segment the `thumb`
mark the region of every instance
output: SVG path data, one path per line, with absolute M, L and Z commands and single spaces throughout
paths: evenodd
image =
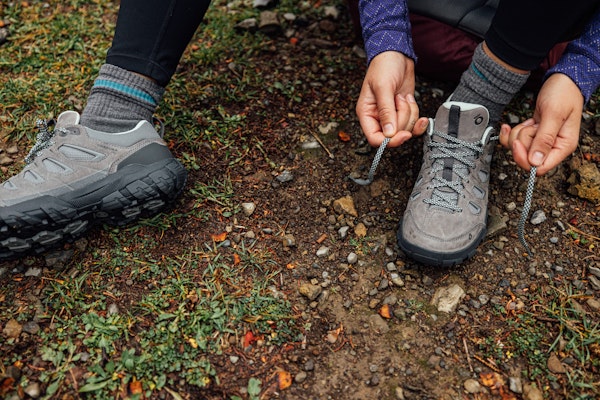
M 528 150 L 528 160 L 531 166 L 541 166 L 555 143 L 556 137 L 561 127 L 560 120 L 550 119 L 542 119 L 535 135 Z

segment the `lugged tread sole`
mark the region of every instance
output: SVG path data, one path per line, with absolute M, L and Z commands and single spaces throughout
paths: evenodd
M 65 242 L 71 242 L 80 237 L 93 226 L 106 223 L 112 225 L 123 226 L 140 218 L 153 216 L 175 201 L 183 191 L 187 178 L 187 172 L 178 160 L 173 158 L 159 161 L 150 165 L 139 165 L 129 166 L 85 188 L 58 197 L 46 196 L 21 203 L 13 207 L 0 208 L 0 261 L 14 259 L 28 254 L 39 254 L 49 250 Z
M 402 220 L 400 220 L 397 231 L 397 242 L 400 249 L 410 258 L 424 265 L 439 267 L 451 267 L 460 264 L 474 256 L 480 243 L 482 242 L 486 234 L 485 228 L 480 235 L 476 239 L 471 246 L 462 251 L 454 253 L 442 253 L 432 252 L 419 247 L 405 241 L 402 237 Z

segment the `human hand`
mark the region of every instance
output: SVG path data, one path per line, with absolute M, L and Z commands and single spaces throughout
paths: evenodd
M 422 134 L 427 129 L 428 118 L 419 118 L 419 109 L 413 95 L 415 86 L 414 61 L 400 52 L 388 51 L 379 54 L 372 59 L 366 74 L 356 106 L 356 111 L 364 134 L 370 145 L 376 147 L 380 145 L 385 137 L 391 138 L 388 147 L 397 147 L 413 136 Z
M 504 147 L 512 149 L 514 161 L 528 171 L 532 165 L 537 167 L 537 175 L 543 175 L 558 165 L 576 149 L 578 143 L 584 102 L 584 98 L 578 87 L 567 75 L 557 73 L 550 76 L 544 83 L 539 93 L 533 118 L 527 120 L 511 129 L 510 125 L 502 124 L 500 132 L 500 142 Z

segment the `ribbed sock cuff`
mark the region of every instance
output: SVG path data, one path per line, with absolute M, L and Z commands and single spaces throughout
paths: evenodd
M 452 100 L 484 105 L 490 113 L 490 120 L 492 124 L 498 122 L 504 109 L 526 82 L 530 73 L 524 74 L 516 73 L 508 70 L 490 58 L 485 52 L 481 44 L 476 48 L 470 67 L 463 73 L 459 84 L 452 96 Z
M 89 95 L 87 104 L 81 116 L 81 124 L 96 130 L 115 133 L 132 129 L 141 120 L 152 121 L 152 117 L 163 95 L 165 89 L 151 80 L 129 71 L 110 64 L 104 64 L 101 68 Z

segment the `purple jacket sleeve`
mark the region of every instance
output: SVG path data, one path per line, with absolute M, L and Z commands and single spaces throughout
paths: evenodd
M 577 85 L 581 91 L 587 103 L 594 92 L 600 85 L 600 12 L 597 12 L 586 26 L 581 36 L 569 43 L 558 63 L 547 72 L 546 76 L 555 73 L 562 73 L 570 77 Z
M 416 60 L 412 42 L 410 21 L 408 15 L 408 9 L 406 0 L 360 0 L 359 5 L 360 17 L 368 64 L 377 55 L 382 52 L 391 50 L 400 52 L 413 59 Z

